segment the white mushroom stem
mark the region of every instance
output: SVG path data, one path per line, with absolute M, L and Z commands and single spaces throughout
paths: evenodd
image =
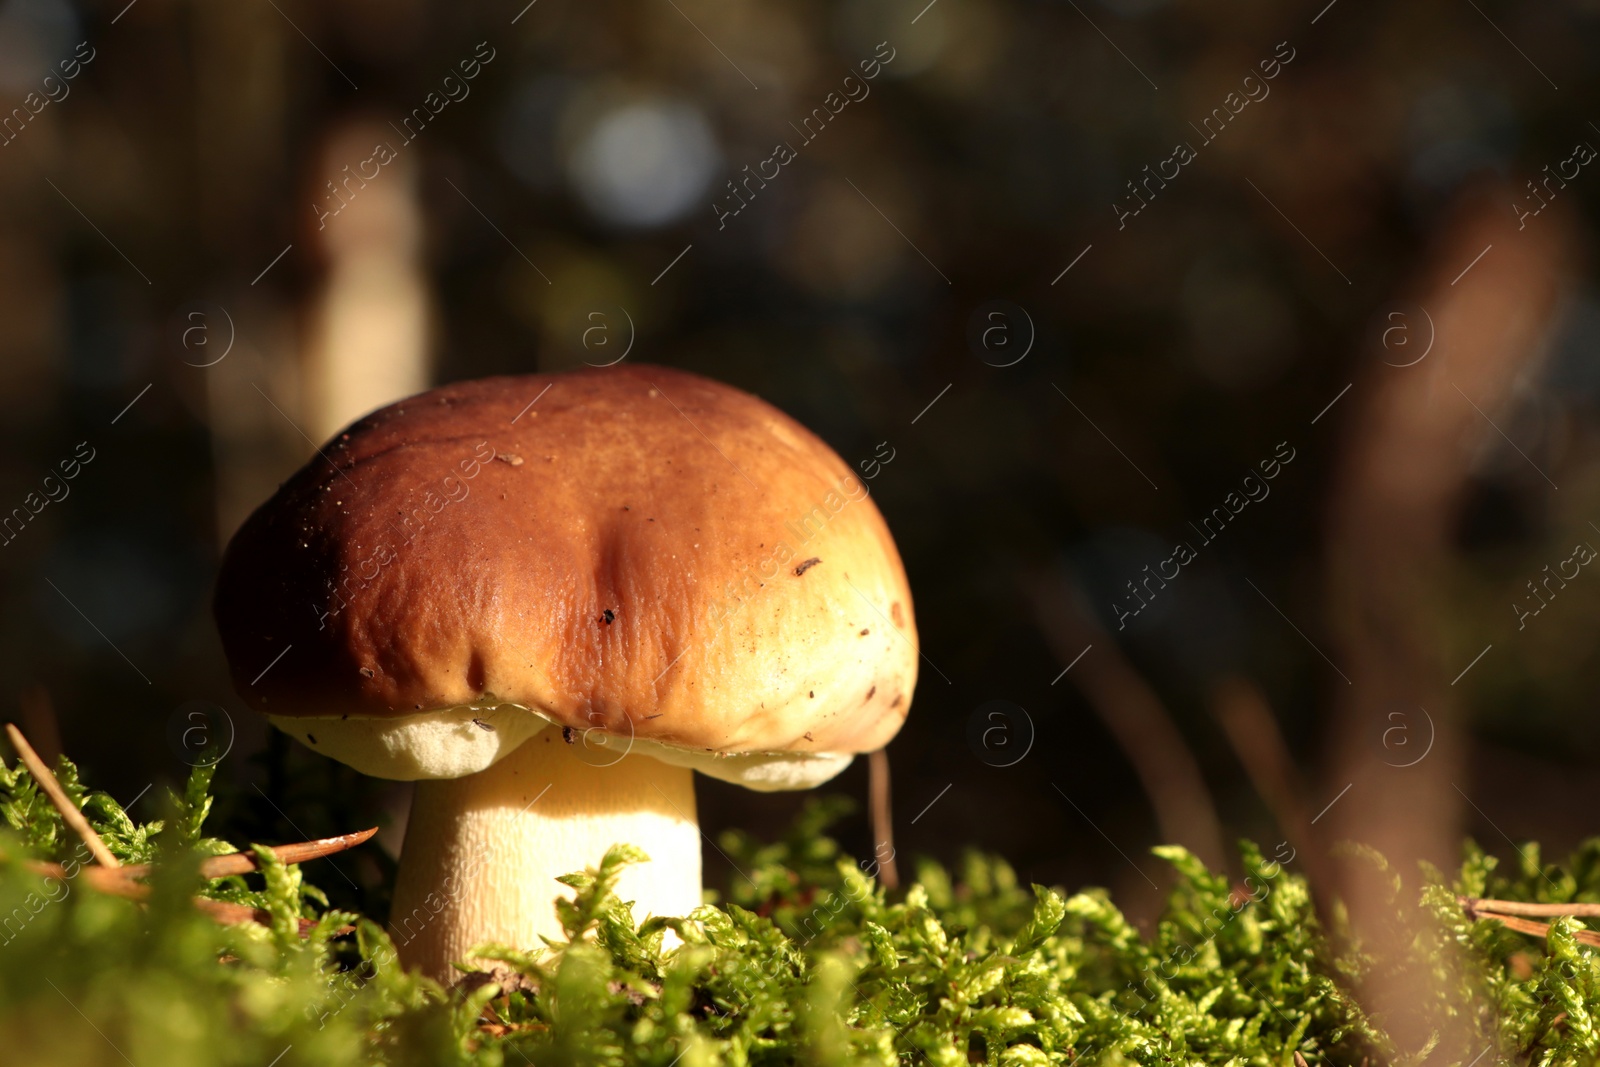
M 613 843 L 637 844 L 652 860 L 625 869 L 616 888 L 621 899 L 632 902 L 636 921 L 650 915 L 684 916 L 701 904 L 701 854 L 691 771 L 636 754 L 616 759 L 616 750 L 565 742 L 561 731 L 552 727 L 535 736 L 489 768 L 463 778 L 418 782 L 405 838 L 389 927 L 404 966 L 449 984 L 461 976 L 452 963 L 470 961 L 470 949 L 491 942 L 526 951 L 543 950 L 542 936 L 565 940 L 553 903 L 558 895 L 572 898 L 573 890 L 555 881 L 558 876 L 596 866 Z

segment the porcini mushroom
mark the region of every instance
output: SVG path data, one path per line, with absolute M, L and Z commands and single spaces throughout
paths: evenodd
M 815 435 L 763 401 L 726 385 L 667 368 L 637 366 L 559 375 L 496 378 L 448 385 L 383 408 L 342 432 L 250 517 L 227 547 L 216 590 L 215 613 L 237 691 L 276 726 L 311 748 L 373 776 L 417 782 L 390 922 L 403 961 L 443 981 L 485 941 L 535 949 L 561 933 L 554 906 L 560 875 L 594 865 L 613 843 L 640 845 L 653 860 L 625 871 L 618 890 L 643 915 L 686 915 L 701 903 L 700 842 L 692 780 L 694 770 L 758 790 L 809 789 L 896 735 L 908 711 L 919 662 L 911 599 L 897 549 L 863 481 Z

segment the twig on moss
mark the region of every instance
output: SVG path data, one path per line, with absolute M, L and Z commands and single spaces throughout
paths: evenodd
M 5 725 L 7 735 L 29 772 L 57 809 L 65 821 L 82 839 L 96 861 L 104 868 L 119 869 L 121 864 L 109 850 L 79 809 L 67 795 L 54 775 L 40 758 L 18 728 L 12 722 Z
M 277 859 L 284 864 L 299 864 L 338 853 L 357 846 L 372 838 L 378 830 L 374 827 L 363 831 L 300 843 L 268 847 Z M 238 852 L 204 858 L 200 865 L 200 876 L 209 880 L 253 872 L 260 868 L 260 861 L 253 852 Z M 114 873 L 100 868 L 84 868 L 83 872 L 92 887 L 117 894 L 112 884 L 130 884 L 151 874 L 151 864 L 121 866 Z M 61 863 L 35 862 L 28 865 L 38 873 L 59 878 L 70 877 Z
M 1459 897 L 1458 900 L 1471 916 L 1485 912 L 1524 916 L 1571 916 L 1594 917 L 1600 916 L 1600 904 L 1575 902 L 1551 904 L 1468 897 Z
M 1469 918 L 1495 921 L 1514 931 L 1542 938 L 1548 937 L 1550 925 L 1521 917 L 1523 915 L 1541 915 L 1555 917 L 1600 916 L 1600 905 L 1576 903 L 1566 904 L 1540 904 L 1465 897 L 1457 898 Z M 1600 946 L 1600 933 L 1585 928 L 1573 932 L 1574 941 L 1585 945 Z
M 134 871 L 148 872 L 148 866 L 127 867 L 114 871 L 98 867 L 83 867 L 78 873 L 91 888 L 106 894 L 136 901 L 148 900 L 151 892 L 149 885 L 132 877 Z M 192 902 L 197 909 L 223 924 L 254 923 L 270 925 L 273 917 L 266 910 L 209 898 L 195 897 Z M 33 861 L 26 864 L 29 870 L 41 875 L 65 880 L 71 877 L 60 864 Z M 314 920 L 302 918 L 298 920 L 300 936 L 305 937 L 316 924 Z M 335 930 L 336 935 L 352 932 L 355 927 L 346 925 Z
M 149 898 L 151 888 L 142 880 L 151 873 L 151 864 L 139 864 L 114 868 L 86 866 L 77 872 L 92 889 L 137 902 Z M 377 827 L 359 832 L 269 848 L 278 860 L 286 864 L 294 864 L 328 856 L 362 844 L 376 834 Z M 266 910 L 197 896 L 192 900 L 197 909 L 223 924 L 252 923 L 271 925 L 271 915 Z M 261 860 L 252 852 L 240 852 L 205 858 L 200 865 L 200 874 L 209 881 L 259 870 Z M 62 864 L 31 860 L 25 865 L 36 874 L 64 880 L 74 877 Z M 298 920 L 300 936 L 305 937 L 316 922 L 303 918 Z M 352 932 L 353 926 L 344 926 L 335 931 L 336 935 Z
M 363 844 L 377 833 L 377 826 L 362 831 L 294 844 L 270 847 L 270 851 L 284 864 L 297 864 L 332 855 Z M 253 852 L 239 852 L 206 858 L 200 867 L 203 878 L 213 879 L 256 871 L 260 866 L 260 861 Z

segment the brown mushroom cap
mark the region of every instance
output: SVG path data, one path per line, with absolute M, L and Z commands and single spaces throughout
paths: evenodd
M 908 711 L 919 660 L 910 593 L 895 545 L 862 480 L 816 436 L 763 401 L 723 384 L 664 367 L 634 366 L 565 374 L 492 378 L 441 387 L 381 409 L 342 432 L 248 519 L 226 549 L 214 609 L 236 687 L 247 702 L 314 747 L 371 773 L 401 778 L 446 777 L 481 769 L 550 723 L 727 777 L 770 789 L 811 784 L 895 736 Z

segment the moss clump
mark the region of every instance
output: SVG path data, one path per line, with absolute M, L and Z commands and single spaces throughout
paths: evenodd
M 210 803 L 208 771 L 198 770 L 164 821 L 137 825 L 106 795 L 87 792 L 64 760 L 60 778 L 121 860 L 156 863 L 146 904 L 94 893 L 79 877 L 87 857 L 24 770 L 0 770 L 0 1063 L 132 1064 L 136 1067 L 326 1067 L 363 1064 L 777 1065 L 781 1064 L 1086 1065 L 1250 1064 L 1270 1067 L 1373 1062 L 1467 1064 L 1480 1048 L 1483 1063 L 1590 1064 L 1596 1056 L 1600 977 L 1594 954 L 1574 941 L 1572 920 L 1555 923 L 1545 944 L 1462 914 L 1456 894 L 1549 901 L 1600 900 L 1600 842 L 1585 846 L 1566 868 L 1542 865 L 1532 849 L 1507 877 L 1474 848 L 1451 886 L 1434 875 L 1407 891 L 1395 880 L 1396 903 L 1432 914 L 1437 923 L 1397 954 L 1404 965 L 1430 970 L 1439 993 L 1423 1012 L 1467 1041 L 1398 1049 L 1345 990 L 1376 964 L 1318 922 L 1303 878 L 1244 844 L 1242 884 L 1212 873 L 1182 849 L 1158 849 L 1178 875 L 1164 914 L 1150 938 L 1137 932 L 1103 893 L 1021 887 L 1003 861 L 971 855 L 957 877 L 926 863 L 908 891 L 891 896 L 822 833 L 838 806 L 815 804 L 781 842 L 760 845 L 734 833 L 722 843 L 741 871 L 724 905 L 639 925 L 611 890 L 618 870 L 644 854 L 619 844 L 592 870 L 565 879 L 578 893 L 561 911 L 568 940 L 545 954 L 505 945 L 486 952 L 502 969 L 448 991 L 399 971 L 389 937 L 372 921 L 339 910 L 266 852 L 260 874 L 203 882 L 198 857 L 230 849 L 201 835 Z M 270 925 L 220 926 L 192 907 L 196 894 L 251 905 L 271 914 Z M 67 878 L 40 877 L 27 860 L 63 862 Z M 669 927 L 683 944 L 662 950 Z

